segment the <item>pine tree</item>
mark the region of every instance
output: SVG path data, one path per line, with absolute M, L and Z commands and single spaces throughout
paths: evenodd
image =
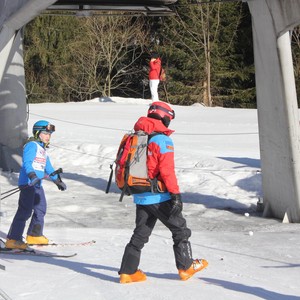
M 34 102 L 42 102 L 46 101 L 51 102 L 63 101 L 66 100 L 65 88 L 61 83 L 61 78 L 60 71 L 63 65 L 65 72 L 69 67 L 72 68 L 71 63 L 71 57 L 66 46 L 69 42 L 75 38 L 75 33 L 74 29 L 78 26 L 78 20 L 71 17 L 40 16 L 25 26 L 24 49 L 24 57 L 27 93 L 29 101 Z

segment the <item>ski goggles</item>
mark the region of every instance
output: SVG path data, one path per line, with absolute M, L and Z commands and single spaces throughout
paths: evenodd
M 55 126 L 49 123 L 49 124 L 42 129 L 42 133 L 44 130 L 44 132 L 51 133 L 55 131 Z

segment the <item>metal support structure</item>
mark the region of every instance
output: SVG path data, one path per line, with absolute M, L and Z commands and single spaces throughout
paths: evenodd
M 295 1 L 289 0 L 247 0 L 252 17 L 252 21 L 254 48 L 258 117 L 262 175 L 264 210 L 263 215 L 267 217 L 274 217 L 289 222 L 300 222 L 300 160 L 299 123 L 298 110 L 290 42 L 289 31 L 300 22 L 300 0 Z

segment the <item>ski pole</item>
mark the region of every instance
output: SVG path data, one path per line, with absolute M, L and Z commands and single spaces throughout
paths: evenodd
M 63 172 L 62 168 L 60 168 L 56 170 L 47 176 L 45 176 L 46 178 L 51 176 L 58 175 L 58 174 L 63 173 Z
M 4 197 L 1 197 L 1 201 L 2 200 L 20 191 L 21 190 L 18 186 L 17 188 L 15 188 L 11 190 L 5 192 L 0 195 L 1 196 L 5 194 L 10 193 Z M 43 177 L 44 178 L 39 179 L 40 182 L 43 179 L 49 178 L 51 176 L 58 175 L 58 177 L 60 173 L 64 173 L 63 172 L 62 168 L 60 168 L 50 174 Z M 28 185 L 24 188 L 27 188 L 31 185 Z
M 1 197 L 1 201 L 6 198 L 20 191 L 20 188 L 18 188 L 18 189 L 13 192 L 12 192 L 4 197 Z
M 19 189 L 19 187 L 15 187 L 17 188 L 14 188 L 5 192 L 1 193 L 1 197 L 3 195 L 11 192 Z

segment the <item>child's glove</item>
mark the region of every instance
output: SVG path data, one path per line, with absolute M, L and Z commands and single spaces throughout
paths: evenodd
M 170 193 L 171 197 L 171 203 L 172 207 L 170 213 L 171 216 L 177 216 L 182 212 L 183 204 L 181 198 L 181 194 L 174 194 Z
M 38 186 L 36 187 L 40 186 L 40 179 L 36 176 L 35 172 L 32 172 L 28 174 L 28 176 L 30 180 L 29 186 Z
M 63 191 L 67 189 L 66 185 L 61 179 L 57 179 L 53 181 L 57 186 L 59 190 Z

